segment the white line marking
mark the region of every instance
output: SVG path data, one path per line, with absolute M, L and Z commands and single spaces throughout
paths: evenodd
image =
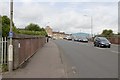
M 117 53 L 120 53 L 120 52 L 116 51 L 111 51 L 111 52 L 119 54 Z
M 76 67 L 72 67 L 72 70 L 75 75 L 76 73 Z
M 103 48 L 95 47 L 96 48 L 101 50 L 105 50 L 106 49 L 106 50 L 110 48 Z M 116 54 L 120 53 L 120 52 L 116 51 L 113 51 L 111 50 L 112 53 L 118 53 Z
M 104 48 L 94 47 L 95 48 L 104 50 L 108 48 Z

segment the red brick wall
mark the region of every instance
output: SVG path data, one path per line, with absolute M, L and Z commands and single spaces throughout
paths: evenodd
M 111 43 L 114 44 L 120 44 L 120 37 L 110 37 L 112 38 L 108 38 Z

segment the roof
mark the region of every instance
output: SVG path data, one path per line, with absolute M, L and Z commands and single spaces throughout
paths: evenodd
M 53 32 L 53 34 L 66 34 L 63 32 Z
M 49 27 L 51 26 L 46 26 L 45 30 L 46 29 L 53 29 Z

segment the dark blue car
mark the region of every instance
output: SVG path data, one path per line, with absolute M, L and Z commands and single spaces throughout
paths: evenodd
M 94 46 L 101 47 L 106 47 L 110 48 L 111 47 L 111 43 L 104 37 L 95 37 L 94 42 Z

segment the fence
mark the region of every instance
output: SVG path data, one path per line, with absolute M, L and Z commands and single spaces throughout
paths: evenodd
M 0 66 L 2 69 L 0 70 L 4 69 L 2 70 L 7 69 L 7 63 L 8 63 L 7 59 L 8 55 L 7 57 L 8 49 L 7 51 L 8 47 L 8 41 L 6 37 L 5 38 L 1 37 L 3 38 L 0 38 Z

